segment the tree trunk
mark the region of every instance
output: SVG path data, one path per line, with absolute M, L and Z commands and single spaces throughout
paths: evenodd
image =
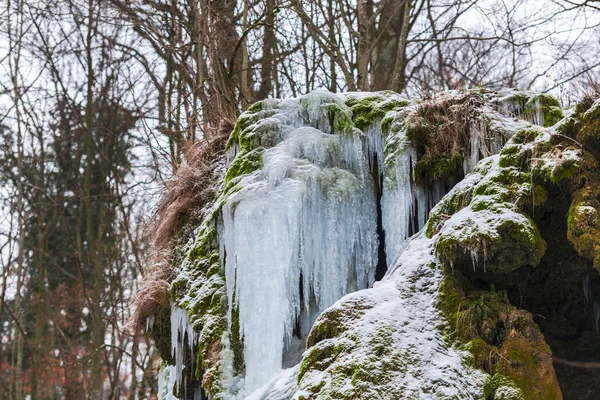
M 402 43 L 401 37 L 403 33 L 408 34 L 408 20 L 405 24 L 405 16 L 409 15 L 409 11 L 410 5 L 408 0 L 388 0 L 382 6 L 379 25 L 377 33 L 377 41 L 372 54 L 373 63 L 372 68 L 372 90 L 384 90 L 388 89 L 392 90 L 396 89 L 393 85 L 396 75 L 402 75 L 404 66 L 401 66 L 402 71 L 397 71 L 397 62 L 401 62 L 405 59 L 404 54 L 398 55 L 399 50 L 405 51 L 406 45 Z

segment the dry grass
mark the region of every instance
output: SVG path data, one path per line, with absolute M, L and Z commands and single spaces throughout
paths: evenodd
M 470 124 L 476 117 L 473 112 L 482 105 L 482 100 L 476 93 L 465 93 L 464 96 L 451 98 L 443 97 L 439 99 L 424 100 L 419 105 L 415 113 L 409 118 L 407 134 L 415 146 L 419 161 L 417 165 L 416 179 L 421 183 L 444 180 L 462 172 L 462 162 L 470 145 Z
M 600 82 L 595 81 L 591 78 L 588 78 L 588 83 L 586 87 L 582 91 L 581 101 L 586 105 L 586 109 L 590 108 L 596 99 L 600 98 Z
M 218 175 L 215 165 L 224 157 L 225 145 L 233 127 L 232 121 L 225 121 L 218 130 L 200 141 L 189 146 L 185 154 L 185 161 L 176 172 L 172 180 L 166 182 L 163 196 L 157 209 L 153 224 L 149 228 L 149 238 L 152 248 L 149 264 L 146 268 L 134 302 L 134 313 L 128 325 L 136 333 L 144 329 L 148 317 L 157 315 L 169 306 L 169 283 L 172 278 L 173 249 L 186 233 L 185 228 L 200 219 L 202 209 L 214 198 Z
M 214 197 L 215 183 L 215 164 L 223 155 L 226 142 L 231 130 L 230 129 L 211 137 L 209 141 L 201 141 L 189 147 L 186 153 L 186 162 L 180 166 L 173 179 L 166 184 L 166 189 L 157 210 L 156 222 L 153 228 L 152 242 L 154 249 L 164 250 L 170 247 L 187 224 L 198 218 L 201 210 Z

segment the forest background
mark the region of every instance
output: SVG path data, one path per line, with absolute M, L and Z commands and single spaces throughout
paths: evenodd
M 157 357 L 140 320 L 135 298 L 142 277 L 153 273 L 155 285 L 166 285 L 173 241 L 192 233 L 180 232 L 202 204 L 202 176 L 209 171 L 238 115 L 253 103 L 264 98 L 297 96 L 321 88 L 332 92 L 392 90 L 411 98 L 433 96 L 439 91 L 483 86 L 488 90 L 515 88 L 551 92 L 567 107 L 600 89 L 600 6 L 588 0 L 356 0 L 0 0 L 0 398 L 145 399 L 156 395 Z

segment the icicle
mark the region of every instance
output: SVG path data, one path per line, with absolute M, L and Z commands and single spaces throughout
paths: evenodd
M 205 398 L 202 393 L 202 388 L 199 386 L 195 388 L 194 393 L 194 397 L 193 395 L 194 400 L 205 400 Z
M 164 364 L 159 368 L 158 379 L 158 399 L 161 400 L 178 400 L 172 393 L 173 388 L 176 383 L 173 379 L 174 375 L 176 375 L 176 367 L 171 365 Z
M 596 332 L 596 333 L 600 333 L 599 329 L 600 325 L 600 302 L 596 301 L 594 301 L 593 310 L 593 321 L 595 326 Z
M 366 133 L 367 139 L 367 151 L 369 158 L 370 165 L 374 159 L 376 159 L 379 173 L 383 175 L 384 167 L 384 135 L 380 127 L 380 123 L 381 122 L 377 121 L 368 128 Z
M 534 109 L 535 111 L 533 117 L 533 121 L 532 121 L 535 125 L 544 126 L 544 113 L 540 102 L 539 99 L 536 99 L 534 105 Z
M 400 141 L 399 148 L 395 156 L 393 173 L 386 172 L 381 202 L 383 226 L 386 234 L 386 251 L 387 263 L 389 266 L 393 265 L 396 259 L 400 254 L 406 245 L 406 241 L 409 236 L 411 225 L 414 215 L 414 199 L 412 171 L 414 170 L 416 159 L 416 153 L 410 144 L 406 139 L 403 132 L 399 132 L 396 140 Z
M 583 278 L 583 291 L 585 299 L 589 302 L 591 299 L 591 279 L 588 273 Z
M 469 249 L 470 254 L 473 267 L 473 271 L 475 272 L 477 267 L 479 266 L 478 253 L 477 249 Z
M 146 320 L 146 331 L 148 332 L 152 330 L 153 328 L 155 318 L 156 317 L 152 314 L 148 316 Z
M 177 389 L 181 388 L 182 373 L 184 365 L 186 346 L 184 342 L 187 337 L 187 345 L 192 352 L 197 340 L 197 336 L 188 320 L 187 311 L 177 307 L 173 307 L 171 311 L 171 343 L 172 347 L 171 351 L 175 361 L 175 380 L 177 385 Z M 193 352 L 192 354 L 192 361 L 193 359 Z

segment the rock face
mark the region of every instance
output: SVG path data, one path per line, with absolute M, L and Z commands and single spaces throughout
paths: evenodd
M 431 99 L 410 101 L 390 92 L 333 94 L 319 91 L 296 99 L 268 100 L 255 104 L 240 116 L 228 142 L 226 169 L 213 202 L 205 208 L 195 239 L 180 247 L 172 281 L 170 317 L 156 317 L 152 330 L 164 361 L 161 369 L 159 398 L 266 399 L 562 399 L 551 352 L 532 314 L 514 300 L 526 281 L 544 267 L 557 283 L 563 279 L 555 261 L 547 262 L 548 242 L 558 237 L 541 216 L 557 208 L 565 212 L 552 220 L 564 228 L 558 240 L 579 263 L 570 279 L 590 278 L 591 265 L 598 267 L 600 249 L 597 159 L 583 148 L 598 139 L 596 104 L 582 107 L 564 120 L 557 101 L 549 96 L 526 92 L 489 93 L 481 90 L 442 93 Z M 532 313 L 544 304 L 541 296 L 531 296 Z

